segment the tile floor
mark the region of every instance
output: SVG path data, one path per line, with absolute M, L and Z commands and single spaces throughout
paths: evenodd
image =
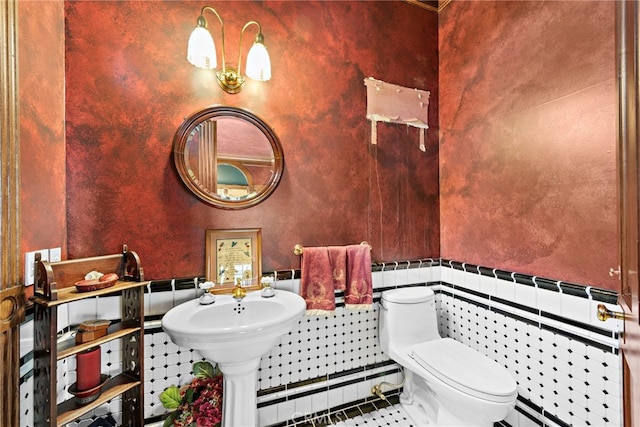
M 362 426 L 367 427 L 388 426 L 405 427 L 409 427 L 413 426 L 409 417 L 398 402 L 398 396 L 391 396 L 386 400 L 376 400 L 340 409 L 328 414 L 321 415 L 311 419 L 299 419 L 288 424 L 288 426 L 295 427 L 323 427 L 327 426 L 350 427 Z
M 407 415 L 400 405 L 396 404 L 391 406 L 380 409 L 374 412 L 366 413 L 334 424 L 341 427 L 368 426 L 398 426 L 407 427 L 412 425 Z
M 386 400 L 377 399 L 339 409 L 334 411 L 329 414 L 320 415 L 310 419 L 297 419 L 284 424 L 287 427 L 358 427 L 383 427 L 387 426 L 400 427 L 422 427 L 413 424 L 408 415 L 399 402 L 399 395 L 388 396 Z M 494 423 L 494 427 L 511 427 L 504 421 Z

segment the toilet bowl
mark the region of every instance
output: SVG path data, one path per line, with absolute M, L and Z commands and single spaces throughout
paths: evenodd
M 379 322 L 379 337 L 382 350 L 404 368 L 405 376 L 404 388 L 400 398 L 401 404 L 417 426 L 493 426 L 494 422 L 502 420 L 513 410 L 517 396 L 517 383 L 507 369 L 479 352 L 450 338 L 441 338 L 438 332 L 434 292 L 426 287 L 410 287 L 382 292 Z

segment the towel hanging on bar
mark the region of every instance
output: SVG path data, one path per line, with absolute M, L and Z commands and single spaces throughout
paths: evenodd
M 307 305 L 306 315 L 332 315 L 336 309 L 335 296 L 336 284 L 334 284 L 335 271 L 341 271 L 339 286 L 345 290 L 344 272 L 346 265 L 346 248 L 336 247 L 333 251 L 326 247 L 308 247 L 305 251 L 302 257 L 301 268 L 301 276 L 300 295 L 304 298 Z
M 371 267 L 371 251 L 363 245 L 351 245 L 346 247 L 347 257 L 347 280 L 345 294 L 345 307 L 348 309 L 367 310 L 372 308 L 373 300 L 372 278 Z
M 371 265 L 371 248 L 366 241 L 358 245 L 321 247 L 312 247 L 304 248 L 297 244 L 293 252 L 302 256 L 301 265 L 301 276 L 300 295 L 305 299 L 307 306 L 306 315 L 332 315 L 336 309 L 335 291 L 343 290 L 345 297 L 345 308 L 365 310 L 372 308 L 373 299 Z

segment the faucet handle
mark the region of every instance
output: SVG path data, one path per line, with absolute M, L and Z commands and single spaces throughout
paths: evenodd
M 273 278 L 269 276 L 266 276 L 261 278 L 261 287 L 262 285 L 261 296 L 264 298 L 269 298 L 275 296 L 275 290 L 271 287 L 272 281 L 273 283 Z
M 200 289 L 207 291 L 212 288 L 215 287 L 215 282 L 211 281 L 206 281 L 204 282 L 203 282 L 198 285 Z
M 206 305 L 211 304 L 215 302 L 215 297 L 211 292 L 210 294 L 210 289 L 214 287 L 215 283 L 211 281 L 206 281 L 198 285 L 200 289 L 204 289 L 204 293 L 200 296 L 199 301 L 201 305 Z

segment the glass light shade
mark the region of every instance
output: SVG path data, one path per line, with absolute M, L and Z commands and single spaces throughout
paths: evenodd
M 266 81 L 271 79 L 271 64 L 269 55 L 265 46 L 264 43 L 254 42 L 248 53 L 245 71 L 247 76 L 255 80 L 262 81 Z
M 193 31 L 189 39 L 187 58 L 190 63 L 199 68 L 212 69 L 217 68 L 216 54 L 215 45 L 211 34 L 206 27 L 198 26 Z

